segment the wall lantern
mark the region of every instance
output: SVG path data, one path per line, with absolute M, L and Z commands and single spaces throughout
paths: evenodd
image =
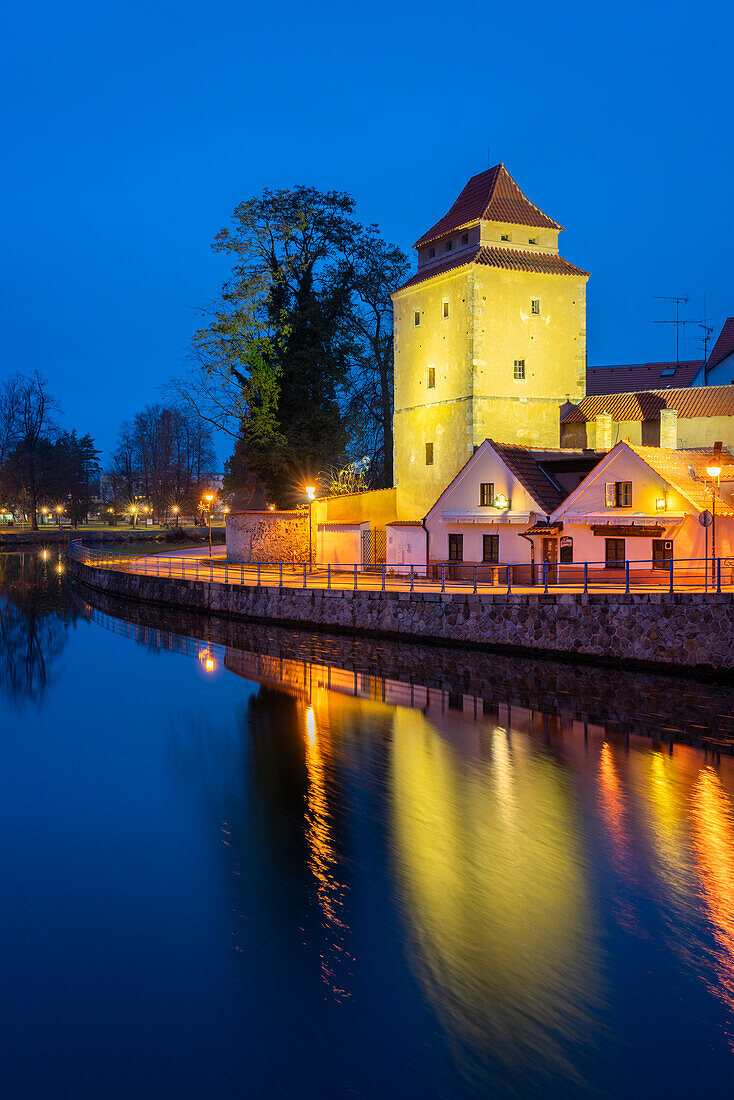
M 666 507 L 666 501 L 664 497 L 658 497 L 656 500 L 656 507 L 658 511 L 663 511 Z

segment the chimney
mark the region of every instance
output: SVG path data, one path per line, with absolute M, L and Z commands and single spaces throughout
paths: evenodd
M 595 420 L 596 430 L 595 450 L 601 450 L 608 451 L 612 449 L 612 427 L 613 423 L 611 415 L 604 413 L 597 415 Z
M 678 437 L 677 423 L 678 417 L 677 409 L 667 408 L 660 411 L 660 447 L 668 449 L 677 449 Z

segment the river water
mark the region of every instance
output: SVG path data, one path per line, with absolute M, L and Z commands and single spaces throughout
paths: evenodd
M 0 811 L 3 1097 L 445 1097 L 728 1096 L 734 1068 L 734 762 L 723 745 L 734 725 L 734 689 L 727 685 L 230 624 L 109 602 L 71 582 L 53 556 L 0 554 Z

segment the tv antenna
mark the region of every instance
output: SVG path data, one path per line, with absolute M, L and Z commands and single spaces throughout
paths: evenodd
M 680 332 L 680 326 L 690 323 L 700 323 L 680 319 L 680 304 L 688 302 L 688 296 L 652 296 L 658 300 L 662 300 L 675 302 L 676 310 L 676 314 L 675 319 L 654 320 L 650 323 L 676 324 L 676 363 L 680 362 L 679 354 Z

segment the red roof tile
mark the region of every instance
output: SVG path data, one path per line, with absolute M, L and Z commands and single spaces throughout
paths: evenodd
M 730 317 L 726 321 L 710 355 L 706 364 L 707 370 L 710 370 L 734 352 L 734 317 Z
M 587 395 L 591 395 L 634 392 L 650 389 L 679 388 L 690 385 L 703 364 L 703 360 L 676 362 L 655 362 L 586 368 L 586 385 Z
M 437 265 L 423 268 L 400 288 L 402 290 L 454 269 L 459 269 L 472 263 L 511 270 L 526 271 L 542 274 L 555 274 L 581 276 L 586 277 L 589 273 L 573 265 L 557 254 L 496 247 L 482 246 L 474 252 Z
M 670 389 L 588 396 L 562 416 L 563 423 L 583 423 L 593 421 L 599 414 L 608 413 L 616 422 L 629 421 L 658 420 L 661 409 L 675 409 L 680 418 L 690 418 L 734 415 L 734 385 L 689 387 L 685 389 Z
M 513 224 L 562 230 L 562 226 L 548 216 L 528 199 L 502 163 L 471 178 L 447 213 L 415 243 L 417 247 L 466 225 L 481 220 L 488 220 Z

